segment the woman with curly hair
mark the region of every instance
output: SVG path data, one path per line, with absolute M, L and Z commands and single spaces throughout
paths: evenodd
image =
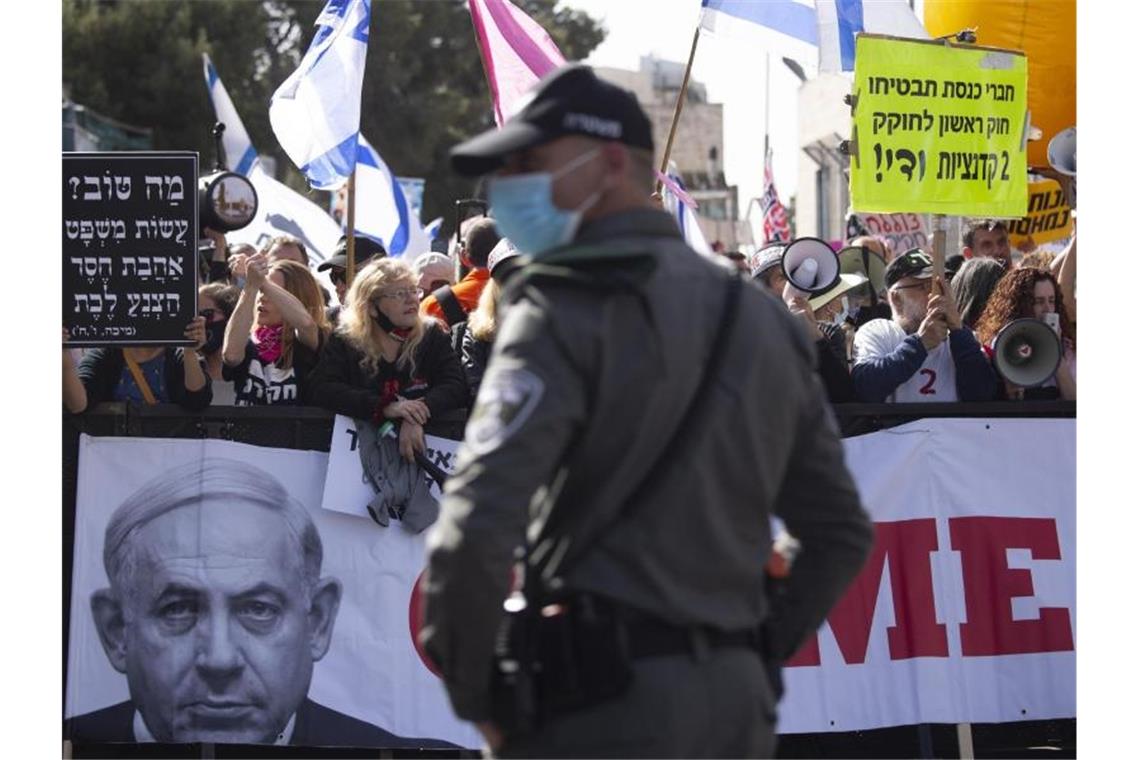
M 446 334 L 434 319 L 419 315 L 421 292 L 415 272 L 402 261 L 385 258 L 374 260 L 358 272 L 348 292 L 347 305 L 342 309 L 339 325 L 329 339 L 323 356 L 312 377 L 312 402 L 337 413 L 382 425 L 385 420 L 400 420 L 399 453 L 409 462 L 414 460 L 413 451 L 425 452 L 424 425 L 432 418 L 466 406 L 468 391 L 464 372 Z
M 1056 313 L 1059 319 L 1063 356 L 1055 376 L 1038 389 L 1022 389 L 1006 384 L 1008 396 L 1012 398 L 1061 398 L 1073 401 L 1076 397 L 1076 340 L 1075 329 L 1069 317 L 1064 298 L 1054 276 L 1046 270 L 1025 268 L 1008 272 L 997 283 L 975 328 L 978 340 L 990 354 L 997 335 L 1004 326 L 1015 319 L 1030 318 L 1042 320 L 1047 313 Z
M 264 254 L 259 253 L 249 257 L 238 274 L 244 278 L 244 285 L 236 307 L 226 326 L 222 353 L 224 378 L 233 382 L 236 406 L 275 405 L 301 405 L 307 403 L 308 377 L 315 366 L 329 328 L 319 285 L 308 268 L 292 261 L 282 260 L 270 264 Z

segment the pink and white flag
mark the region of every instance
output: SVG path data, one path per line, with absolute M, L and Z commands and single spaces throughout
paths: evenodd
M 500 126 L 526 102 L 523 96 L 546 74 L 564 64 L 565 60 L 550 36 L 541 26 L 508 0 L 467 0 L 492 96 L 496 122 Z

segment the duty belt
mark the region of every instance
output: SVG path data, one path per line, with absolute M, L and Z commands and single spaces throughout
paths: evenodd
M 672 625 L 659 620 L 639 619 L 625 624 L 630 659 L 638 659 L 686 654 L 702 659 L 712 650 L 731 648 L 749 648 L 759 652 L 758 632 L 751 630 L 728 632 L 702 626 L 686 627 Z

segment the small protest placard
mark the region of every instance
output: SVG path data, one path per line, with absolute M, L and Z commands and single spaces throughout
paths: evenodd
M 885 240 L 892 258 L 914 248 L 928 249 L 930 238 L 925 215 L 911 213 L 879 214 L 850 214 L 847 223 L 847 239 L 863 235 L 872 235 Z
M 1020 218 L 1026 214 L 1026 112 L 1027 59 L 1022 52 L 860 34 L 856 41 L 851 172 L 851 205 L 856 212 L 924 212 L 951 215 Z
M 1028 213 L 1026 217 L 1013 222 L 1009 226 L 1010 245 L 1017 247 L 1030 237 L 1038 244 L 1061 240 L 1071 235 L 1073 227 L 1070 208 L 1063 189 L 1058 181 L 1051 179 L 1028 183 Z
M 119 153 L 63 153 L 63 325 L 71 331 L 69 345 L 190 345 L 183 332 L 197 313 L 198 155 L 191 152 L 127 152 Z
M 370 519 L 367 506 L 377 493 L 364 473 L 358 450 L 358 438 L 355 421 L 351 418 L 337 414 L 330 444 L 328 467 L 321 503 L 323 509 L 359 516 Z M 446 474 L 454 472 L 459 441 L 425 435 L 426 458 Z M 430 494 L 438 500 L 443 495 L 439 485 L 432 480 Z

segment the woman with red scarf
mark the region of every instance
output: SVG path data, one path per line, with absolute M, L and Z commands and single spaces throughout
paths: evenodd
M 400 421 L 399 451 L 406 461 L 413 461 L 415 451 L 424 452 L 424 426 L 430 420 L 466 406 L 468 395 L 466 376 L 446 334 L 435 319 L 419 315 L 421 292 L 415 272 L 405 263 L 385 257 L 373 261 L 359 271 L 350 288 L 340 320 L 311 379 L 313 402 L 337 413 L 380 426 L 387 420 Z
M 270 265 L 263 254 L 255 254 L 247 260 L 244 273 L 245 285 L 226 328 L 223 349 L 223 378 L 234 382 L 236 406 L 277 405 L 299 405 L 307 403 L 309 374 L 317 363 L 322 345 L 329 330 L 319 285 L 307 267 L 288 260 L 281 260 Z

